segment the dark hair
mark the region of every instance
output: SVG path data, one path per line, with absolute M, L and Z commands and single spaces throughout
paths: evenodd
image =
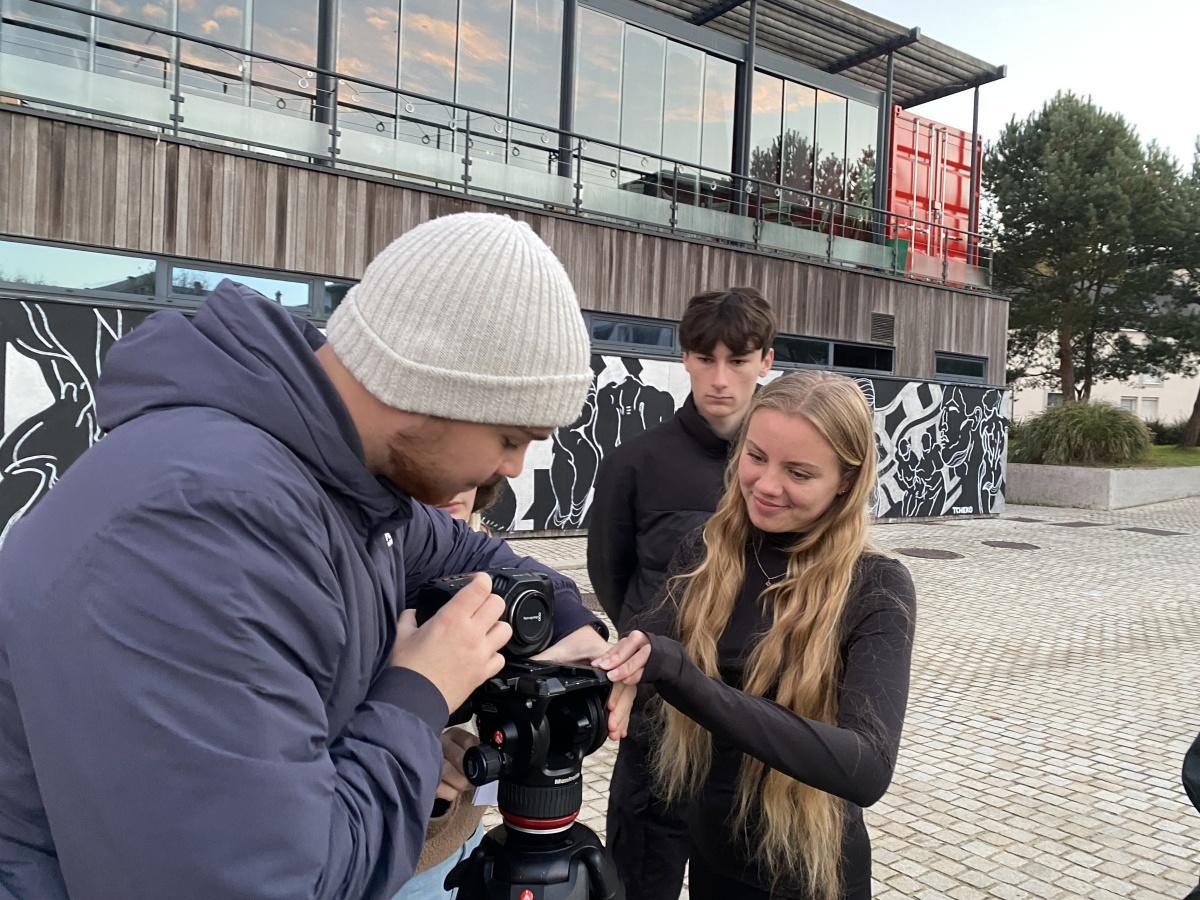
M 498 501 L 508 480 L 501 475 L 493 482 L 479 486 L 476 491 L 475 498 L 471 513 L 481 513 L 489 508 Z
M 751 287 L 735 287 L 729 289 L 700 293 L 689 300 L 679 326 L 680 345 L 685 352 L 710 353 L 718 343 L 722 343 L 733 355 L 742 355 L 758 350 L 766 351 L 771 349 L 776 333 L 775 317 L 770 305 L 758 291 Z

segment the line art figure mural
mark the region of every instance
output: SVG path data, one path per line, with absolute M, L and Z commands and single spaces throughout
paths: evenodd
M 148 313 L 104 306 L 0 298 L 0 421 L 0 541 L 14 522 L 46 493 L 65 469 L 101 436 L 92 393 L 106 352 L 118 338 L 143 320 Z M 883 519 L 1001 513 L 1011 394 L 994 388 L 860 376 L 856 380 L 874 411 L 880 478 L 873 513 Z M 585 530 L 597 469 L 608 452 L 670 418 L 688 395 L 690 381 L 680 361 L 595 354 L 592 359 L 593 381 L 578 419 L 529 449 L 523 474 L 512 481 L 484 520 L 497 532 Z

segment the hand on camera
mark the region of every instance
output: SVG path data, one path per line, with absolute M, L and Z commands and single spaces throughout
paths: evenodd
M 512 636 L 512 628 L 500 619 L 506 609 L 503 598 L 491 593 L 491 578 L 481 572 L 445 603 L 424 625 L 417 627 L 415 610 L 406 610 L 398 621 L 396 640 L 391 651 L 390 664 L 415 671 L 429 679 L 442 694 L 450 711 L 459 708 L 475 688 L 499 672 L 505 663 L 500 651 Z
M 609 714 L 608 725 L 609 739 L 622 740 L 627 734 L 630 715 L 636 694 L 636 686 L 640 681 L 651 652 L 651 646 L 644 632 L 634 630 L 591 664 L 606 671 L 613 686 L 607 705 Z
M 610 648 L 607 642 L 592 625 L 585 625 L 553 644 L 540 654 L 531 658 L 535 661 L 571 664 L 590 665 L 592 660 L 599 655 L 603 654 Z

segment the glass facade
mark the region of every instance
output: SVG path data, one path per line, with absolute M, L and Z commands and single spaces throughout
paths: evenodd
M 877 244 L 871 209 L 876 178 L 878 109 L 865 102 L 765 71 L 755 71 L 750 109 L 748 174 L 762 183 L 745 195 L 733 176 L 737 62 L 585 5 L 577 10 L 573 118 L 572 154 L 579 153 L 579 188 L 558 156 L 564 0 L 336 0 L 337 134 L 330 135 L 328 98 L 317 95 L 318 4 L 311 0 L 87 0 L 91 7 L 127 17 L 128 25 L 22 0 L 0 0 L 5 19 L 0 35 L 5 51 L 103 75 L 100 112 L 308 160 L 338 155 L 339 163 L 416 177 L 436 185 L 516 202 L 526 201 L 672 228 L 886 269 L 895 261 L 850 242 Z M 172 61 L 176 41 L 151 32 L 154 26 L 181 30 L 179 72 Z M 58 77 L 54 90 L 77 92 L 78 77 Z M 112 78 L 140 82 L 125 92 Z M 172 96 L 176 75 L 185 106 Z M 248 53 L 266 53 L 287 62 L 258 59 Z M 46 74 L 31 67 L 31 79 Z
M 870 218 L 868 211 L 873 204 L 878 117 L 877 107 L 761 71 L 755 72 L 751 119 L 751 146 L 749 175 L 766 182 L 763 215 L 766 221 L 825 229 L 832 218 L 837 224 L 839 234 L 869 239 Z

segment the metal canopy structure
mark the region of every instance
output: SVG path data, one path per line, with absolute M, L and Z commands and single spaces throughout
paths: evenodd
M 909 107 L 967 90 L 1005 77 L 1006 67 L 987 63 L 924 35 L 919 28 L 905 27 L 836 0 L 761 0 L 757 5 L 757 45 L 823 71 L 841 74 L 861 84 L 883 91 L 887 88 L 887 56 L 892 54 L 894 65 L 893 99 L 902 106 Z M 749 13 L 747 0 L 640 0 L 644 5 L 745 41 L 748 37 Z

